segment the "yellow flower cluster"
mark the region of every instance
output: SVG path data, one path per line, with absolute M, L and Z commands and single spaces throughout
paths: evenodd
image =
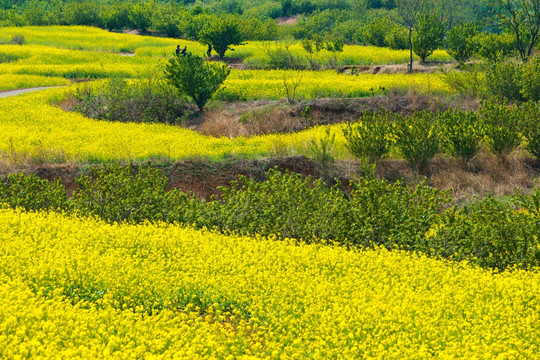
M 0 91 L 5 90 L 20 89 L 36 87 L 49 86 L 57 86 L 66 85 L 70 84 L 69 80 L 59 77 L 53 77 L 34 75 L 3 74 L 0 74 Z
M 39 45 L 62 48 L 77 50 L 92 50 L 116 52 L 130 52 L 142 47 L 169 46 L 173 52 L 175 46 L 180 42 L 183 44 L 188 42 L 183 40 L 155 37 L 115 33 L 109 32 L 95 27 L 83 26 L 28 26 L 24 27 L 0 27 L 0 41 L 8 43 L 13 35 L 18 34 L 24 36 L 25 40 L 25 44 Z
M 184 128 L 161 124 L 143 124 L 108 122 L 89 119 L 77 113 L 64 111 L 54 105 L 66 96 L 66 89 L 53 89 L 42 92 L 23 95 L 0 100 L 0 131 L 3 135 L 0 139 L 0 154 L 18 154 L 44 161 L 61 158 L 85 162 L 130 159 L 166 158 L 173 159 L 199 158 L 220 159 L 232 156 L 255 158 L 277 153 L 284 155 L 304 154 L 309 155 L 309 146 L 311 139 L 324 136 L 324 127 L 318 127 L 297 133 L 289 134 L 276 134 L 246 138 L 216 138 L 202 135 Z M 345 141 L 339 126 L 334 126 L 336 137 L 335 156 L 346 157 L 348 153 L 345 147 Z
M 81 26 L 46 26 L 42 27 L 31 26 L 27 27 L 6 27 L 0 28 L 0 41 L 9 42 L 12 35 L 17 34 L 24 35 L 26 43 L 78 50 L 94 50 L 116 52 L 124 52 L 133 51 L 139 56 L 170 56 L 177 44 L 188 47 L 190 51 L 202 56 L 206 51 L 206 46 L 194 41 L 114 33 L 93 27 Z M 342 52 L 337 54 L 339 60 L 346 64 L 363 64 L 367 65 L 380 64 L 395 64 L 408 62 L 409 56 L 408 50 L 395 50 L 373 46 L 345 45 Z M 240 57 L 248 61 L 262 61 L 266 56 L 266 52 L 278 47 L 284 47 L 286 44 L 258 41 L 251 41 L 239 46 L 232 46 L 236 50 L 227 52 L 225 56 Z M 300 42 L 293 42 L 286 45 L 293 56 L 308 57 Z M 446 61 L 452 59 L 444 50 L 438 50 L 429 58 L 438 61 Z M 333 56 L 329 51 L 323 50 L 313 56 L 315 61 L 326 61 Z
M 130 78 L 148 76 L 159 69 L 164 63 L 164 59 L 154 59 L 150 61 L 146 58 L 120 56 L 116 54 L 88 51 L 60 49 L 48 46 L 36 45 L 27 45 L 23 46 L 13 45 L 3 45 L 0 49 L 0 56 L 10 60 L 9 62 L 0 63 L 0 74 L 36 75 L 42 76 L 44 81 L 37 85 L 46 87 L 51 81 L 46 81 L 45 77 L 84 78 L 126 77 Z
M 361 74 L 355 75 L 339 74 L 334 71 L 320 71 L 244 70 L 242 71 L 233 71 L 227 79 L 222 90 L 218 93 L 218 97 L 230 97 L 245 100 L 251 100 L 264 98 L 275 99 L 281 99 L 287 96 L 285 83 L 291 89 L 297 82 L 296 97 L 306 99 L 332 97 L 362 97 L 381 93 L 390 89 L 398 89 L 423 93 L 448 93 L 449 89 L 440 74 L 428 74 L 424 73 L 414 74 Z M 288 91 L 292 94 L 292 90 Z
M 383 250 L 351 251 L 327 245 L 309 245 L 233 236 L 164 225 L 110 225 L 91 219 L 71 218 L 58 214 L 40 214 L 0 209 L 0 358 L 91 358 L 274 359 L 534 359 L 540 351 L 540 273 L 518 271 L 495 274 L 466 264 L 435 260 L 424 256 Z

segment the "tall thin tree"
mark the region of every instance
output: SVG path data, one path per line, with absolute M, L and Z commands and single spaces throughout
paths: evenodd
M 432 8 L 432 4 L 431 0 L 395 0 L 395 8 L 391 19 L 398 25 L 404 27 L 408 32 L 408 41 L 410 53 L 410 60 L 408 66 L 408 70 L 411 74 L 413 63 L 413 55 L 412 34 L 416 29 L 419 21 L 424 15 L 428 14 L 428 11 Z

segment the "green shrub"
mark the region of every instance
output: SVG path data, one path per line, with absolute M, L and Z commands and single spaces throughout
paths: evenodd
M 490 62 L 496 62 L 505 59 L 515 53 L 515 40 L 513 36 L 509 34 L 505 34 L 483 33 L 483 32 L 476 35 L 473 40 L 476 44 L 476 50 L 478 55 Z
M 540 101 L 540 56 L 529 59 L 527 63 L 523 67 L 522 71 L 521 84 L 522 86 L 521 93 L 526 100 L 534 101 L 536 102 Z
M 409 165 L 422 174 L 426 173 L 430 160 L 434 157 L 439 148 L 439 139 L 437 125 L 435 119 L 431 113 L 426 111 L 416 112 L 409 117 L 396 116 L 395 125 L 395 143 L 401 153 Z
M 479 33 L 479 27 L 475 24 L 467 23 L 463 23 L 449 30 L 446 39 L 447 52 L 462 65 L 472 57 L 476 50 L 477 45 L 473 38 Z
M 500 62 L 491 63 L 486 73 L 486 88 L 488 93 L 500 100 L 519 101 L 523 101 L 522 88 L 522 65 L 511 62 Z
M 534 156 L 538 159 L 540 159 L 540 105 L 532 100 L 522 105 L 519 116 L 521 125 L 520 127 L 525 139 L 525 148 Z
M 115 78 L 109 80 L 99 88 L 88 86 L 79 87 L 73 96 L 80 101 L 75 105 L 73 110 L 81 113 L 90 118 L 112 121 L 129 122 L 154 122 L 170 124 L 179 124 L 185 119 L 188 109 L 185 99 L 179 97 L 176 90 L 160 79 L 150 78 L 136 81 L 130 84 L 126 80 Z
M 25 39 L 24 35 L 20 34 L 15 34 L 11 36 L 10 44 L 17 45 L 22 45 L 25 43 Z
M 163 220 L 170 220 L 168 207 L 171 205 L 168 200 L 171 196 L 166 194 L 165 188 L 168 181 L 159 171 L 148 168 L 142 169 L 138 172 L 131 166 L 110 165 L 105 167 L 93 170 L 91 174 L 82 176 L 76 180 L 78 187 L 74 193 L 70 204 L 72 209 L 82 213 L 96 215 L 107 221 L 114 222 L 142 222 L 146 220 L 158 221 Z M 173 195 L 180 202 L 188 199 Z
M 463 69 L 463 71 L 446 71 L 442 73 L 444 82 L 454 91 L 462 96 L 469 98 L 480 98 L 485 95 L 486 91 L 485 71 L 478 66 L 474 66 L 474 65 Z
M 483 137 L 482 129 L 476 112 L 472 111 L 465 112 L 448 110 L 448 111 L 439 115 L 440 132 L 442 146 L 447 153 L 461 160 L 462 164 L 467 164 L 479 151 Z
M 358 183 L 353 184 L 354 189 L 351 193 L 350 203 L 348 212 L 344 216 L 348 217 L 346 223 L 349 227 L 347 238 L 342 240 L 347 245 L 370 247 L 382 245 L 389 249 L 402 249 L 426 252 L 423 243 L 424 235 L 437 219 L 443 208 L 450 200 L 448 192 L 443 191 L 427 186 L 425 181 L 415 186 L 405 186 L 399 181 L 392 184 L 385 180 L 379 180 L 372 177 L 361 178 Z
M 201 57 L 188 53 L 185 56 L 179 55 L 170 59 L 165 71 L 165 78 L 182 93 L 192 98 L 195 103 L 201 111 L 214 94 L 221 86 L 231 71 L 225 64 L 215 64 L 207 62 Z
M 517 108 L 508 106 L 506 101 L 501 104 L 491 101 L 485 101 L 479 110 L 480 119 L 489 148 L 495 155 L 501 159 L 519 147 L 521 143 L 520 125 L 519 112 Z
M 409 49 L 408 36 L 407 31 L 400 27 L 393 27 L 393 29 L 387 33 L 385 38 L 385 42 L 391 49 L 398 50 L 405 50 Z
M 381 47 L 386 46 L 385 42 L 387 35 L 394 27 L 394 26 L 390 20 L 386 18 L 379 17 L 374 19 L 370 22 L 364 26 L 362 33 L 362 39 L 366 44 Z
M 296 56 L 292 54 L 289 48 L 289 45 L 275 42 L 273 47 L 268 44 L 264 49 L 267 58 L 266 63 L 260 66 L 271 68 L 269 69 L 305 69 L 306 65 L 300 56 Z M 254 67 L 258 67 L 255 64 Z
M 442 216 L 438 224 L 427 234 L 427 249 L 431 249 L 431 255 L 439 256 L 455 260 L 467 260 L 486 268 L 496 269 L 501 271 L 515 266 L 526 269 L 540 266 L 540 247 L 536 235 L 540 229 L 538 220 L 527 211 L 516 209 L 507 202 L 499 201 L 490 196 L 481 201 L 458 210 L 454 208 L 446 211 Z
M 281 239 L 290 237 L 310 242 L 320 239 L 332 239 L 339 241 L 344 237 L 342 232 L 346 231 L 348 227 L 343 216 L 347 203 L 345 195 L 336 187 L 329 188 L 321 181 L 313 181 L 309 178 L 304 179 L 300 174 L 282 173 L 271 169 L 266 175 L 266 181 L 258 182 L 241 176 L 239 182 L 231 182 L 231 188 L 220 187 L 221 201 L 215 200 L 207 205 L 205 216 L 200 225 L 218 229 L 225 232 L 234 231 L 243 234 L 257 234 L 265 236 L 276 236 Z
M 319 139 L 311 139 L 309 149 L 313 156 L 315 161 L 316 167 L 318 169 L 322 179 L 326 184 L 330 184 L 333 179 L 333 171 L 335 160 L 332 155 L 335 139 L 335 134 L 332 135 L 331 128 L 327 127 L 325 132 L 325 136 Z
M 357 123 L 349 123 L 343 129 L 344 135 L 347 142 L 347 147 L 351 153 L 356 157 L 367 160 L 371 163 L 376 163 L 389 152 L 392 142 L 393 128 L 388 112 L 378 112 L 380 113 L 364 114 Z
M 48 181 L 40 178 L 34 174 L 26 175 L 22 173 L 20 174 L 9 174 L 6 179 L 0 179 L 0 203 L 4 203 L 14 208 L 20 207 L 28 211 L 51 210 L 61 211 L 67 209 L 67 192 L 59 179 L 53 182 Z

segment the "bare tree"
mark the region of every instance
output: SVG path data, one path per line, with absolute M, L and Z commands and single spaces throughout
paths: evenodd
M 408 32 L 408 41 L 410 53 L 410 60 L 408 66 L 408 71 L 412 72 L 413 57 L 412 34 L 415 30 L 420 19 L 427 14 L 431 7 L 431 0 L 395 0 L 396 5 L 392 19 L 397 24 L 405 28 Z
M 496 0 L 496 2 L 509 16 L 501 17 L 502 22 L 513 32 L 516 38 L 516 45 L 522 61 L 525 63 L 530 56 L 539 37 L 540 27 L 540 0 Z

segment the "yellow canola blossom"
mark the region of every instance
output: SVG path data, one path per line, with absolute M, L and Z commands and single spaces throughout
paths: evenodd
M 162 57 L 171 55 L 176 45 L 187 46 L 188 50 L 201 56 L 205 54 L 207 47 L 200 43 L 188 40 L 115 33 L 109 32 L 98 28 L 85 26 L 28 26 L 24 27 L 0 27 L 0 41 L 9 42 L 14 34 L 24 35 L 26 44 L 40 45 L 77 50 L 91 50 L 117 52 L 134 52 L 138 56 Z M 337 61 L 350 65 L 403 64 L 408 62 L 409 58 L 408 50 L 395 50 L 373 46 L 345 45 L 342 52 L 337 54 Z M 249 41 L 242 45 L 233 46 L 234 51 L 228 51 L 225 56 L 242 58 L 249 62 L 260 62 L 265 60 L 268 51 L 287 46 L 292 56 L 299 57 L 307 61 L 308 55 L 299 41 L 288 43 L 260 41 Z M 325 49 L 314 55 L 315 62 L 327 62 L 335 56 Z M 446 61 L 451 60 L 450 56 L 443 50 L 436 50 L 429 60 Z
M 37 358 L 144 358 L 220 359 L 534 359 L 540 351 L 540 273 L 519 271 L 495 274 L 466 264 L 435 260 L 424 256 L 383 250 L 353 251 L 322 245 L 295 245 L 291 242 L 222 235 L 167 225 L 109 225 L 96 220 L 66 217 L 60 214 L 30 213 L 0 209 L 0 358 L 32 357 Z
M 85 162 L 98 162 L 110 160 L 129 159 L 144 160 L 152 157 L 157 158 L 182 159 L 203 157 L 216 160 L 234 156 L 253 158 L 279 153 L 283 155 L 310 154 L 309 146 L 311 139 L 324 136 L 324 127 L 319 127 L 293 134 L 277 134 L 244 138 L 217 138 L 203 135 L 181 127 L 159 124 L 142 124 L 109 122 L 89 119 L 77 113 L 64 111 L 53 105 L 65 97 L 66 89 L 54 89 L 42 92 L 13 97 L 0 100 L 0 143 L 0 154 L 12 154 L 16 153 L 45 160 L 63 161 L 67 159 Z M 341 157 L 347 157 L 345 142 L 339 125 L 335 127 L 336 140 L 335 155 Z
M 360 74 L 356 75 L 340 74 L 330 70 L 322 71 L 245 70 L 241 71 L 233 71 L 224 83 L 224 88 L 217 93 L 217 98 L 246 100 L 267 99 L 284 99 L 287 94 L 285 84 L 286 82 L 290 90 L 297 81 L 296 98 L 305 99 L 337 97 L 363 97 L 382 93 L 391 89 L 399 89 L 403 91 L 415 91 L 421 93 L 448 93 L 449 91 L 440 74 Z
M 0 91 L 7 90 L 30 88 L 34 87 L 51 86 L 59 86 L 66 85 L 70 84 L 69 80 L 59 77 L 53 77 L 34 75 L 1 74 L 0 75 Z
M 177 43 L 185 44 L 189 43 L 184 40 L 146 36 L 114 33 L 94 27 L 86 26 L 27 26 L 23 27 L 4 27 L 0 28 L 0 41 L 5 43 L 10 41 L 13 34 L 19 34 L 25 37 L 25 44 L 41 45 L 62 48 L 78 50 L 94 50 L 116 52 L 125 52 L 134 51 L 140 47 L 151 46 L 165 46 L 172 47 L 172 52 Z

